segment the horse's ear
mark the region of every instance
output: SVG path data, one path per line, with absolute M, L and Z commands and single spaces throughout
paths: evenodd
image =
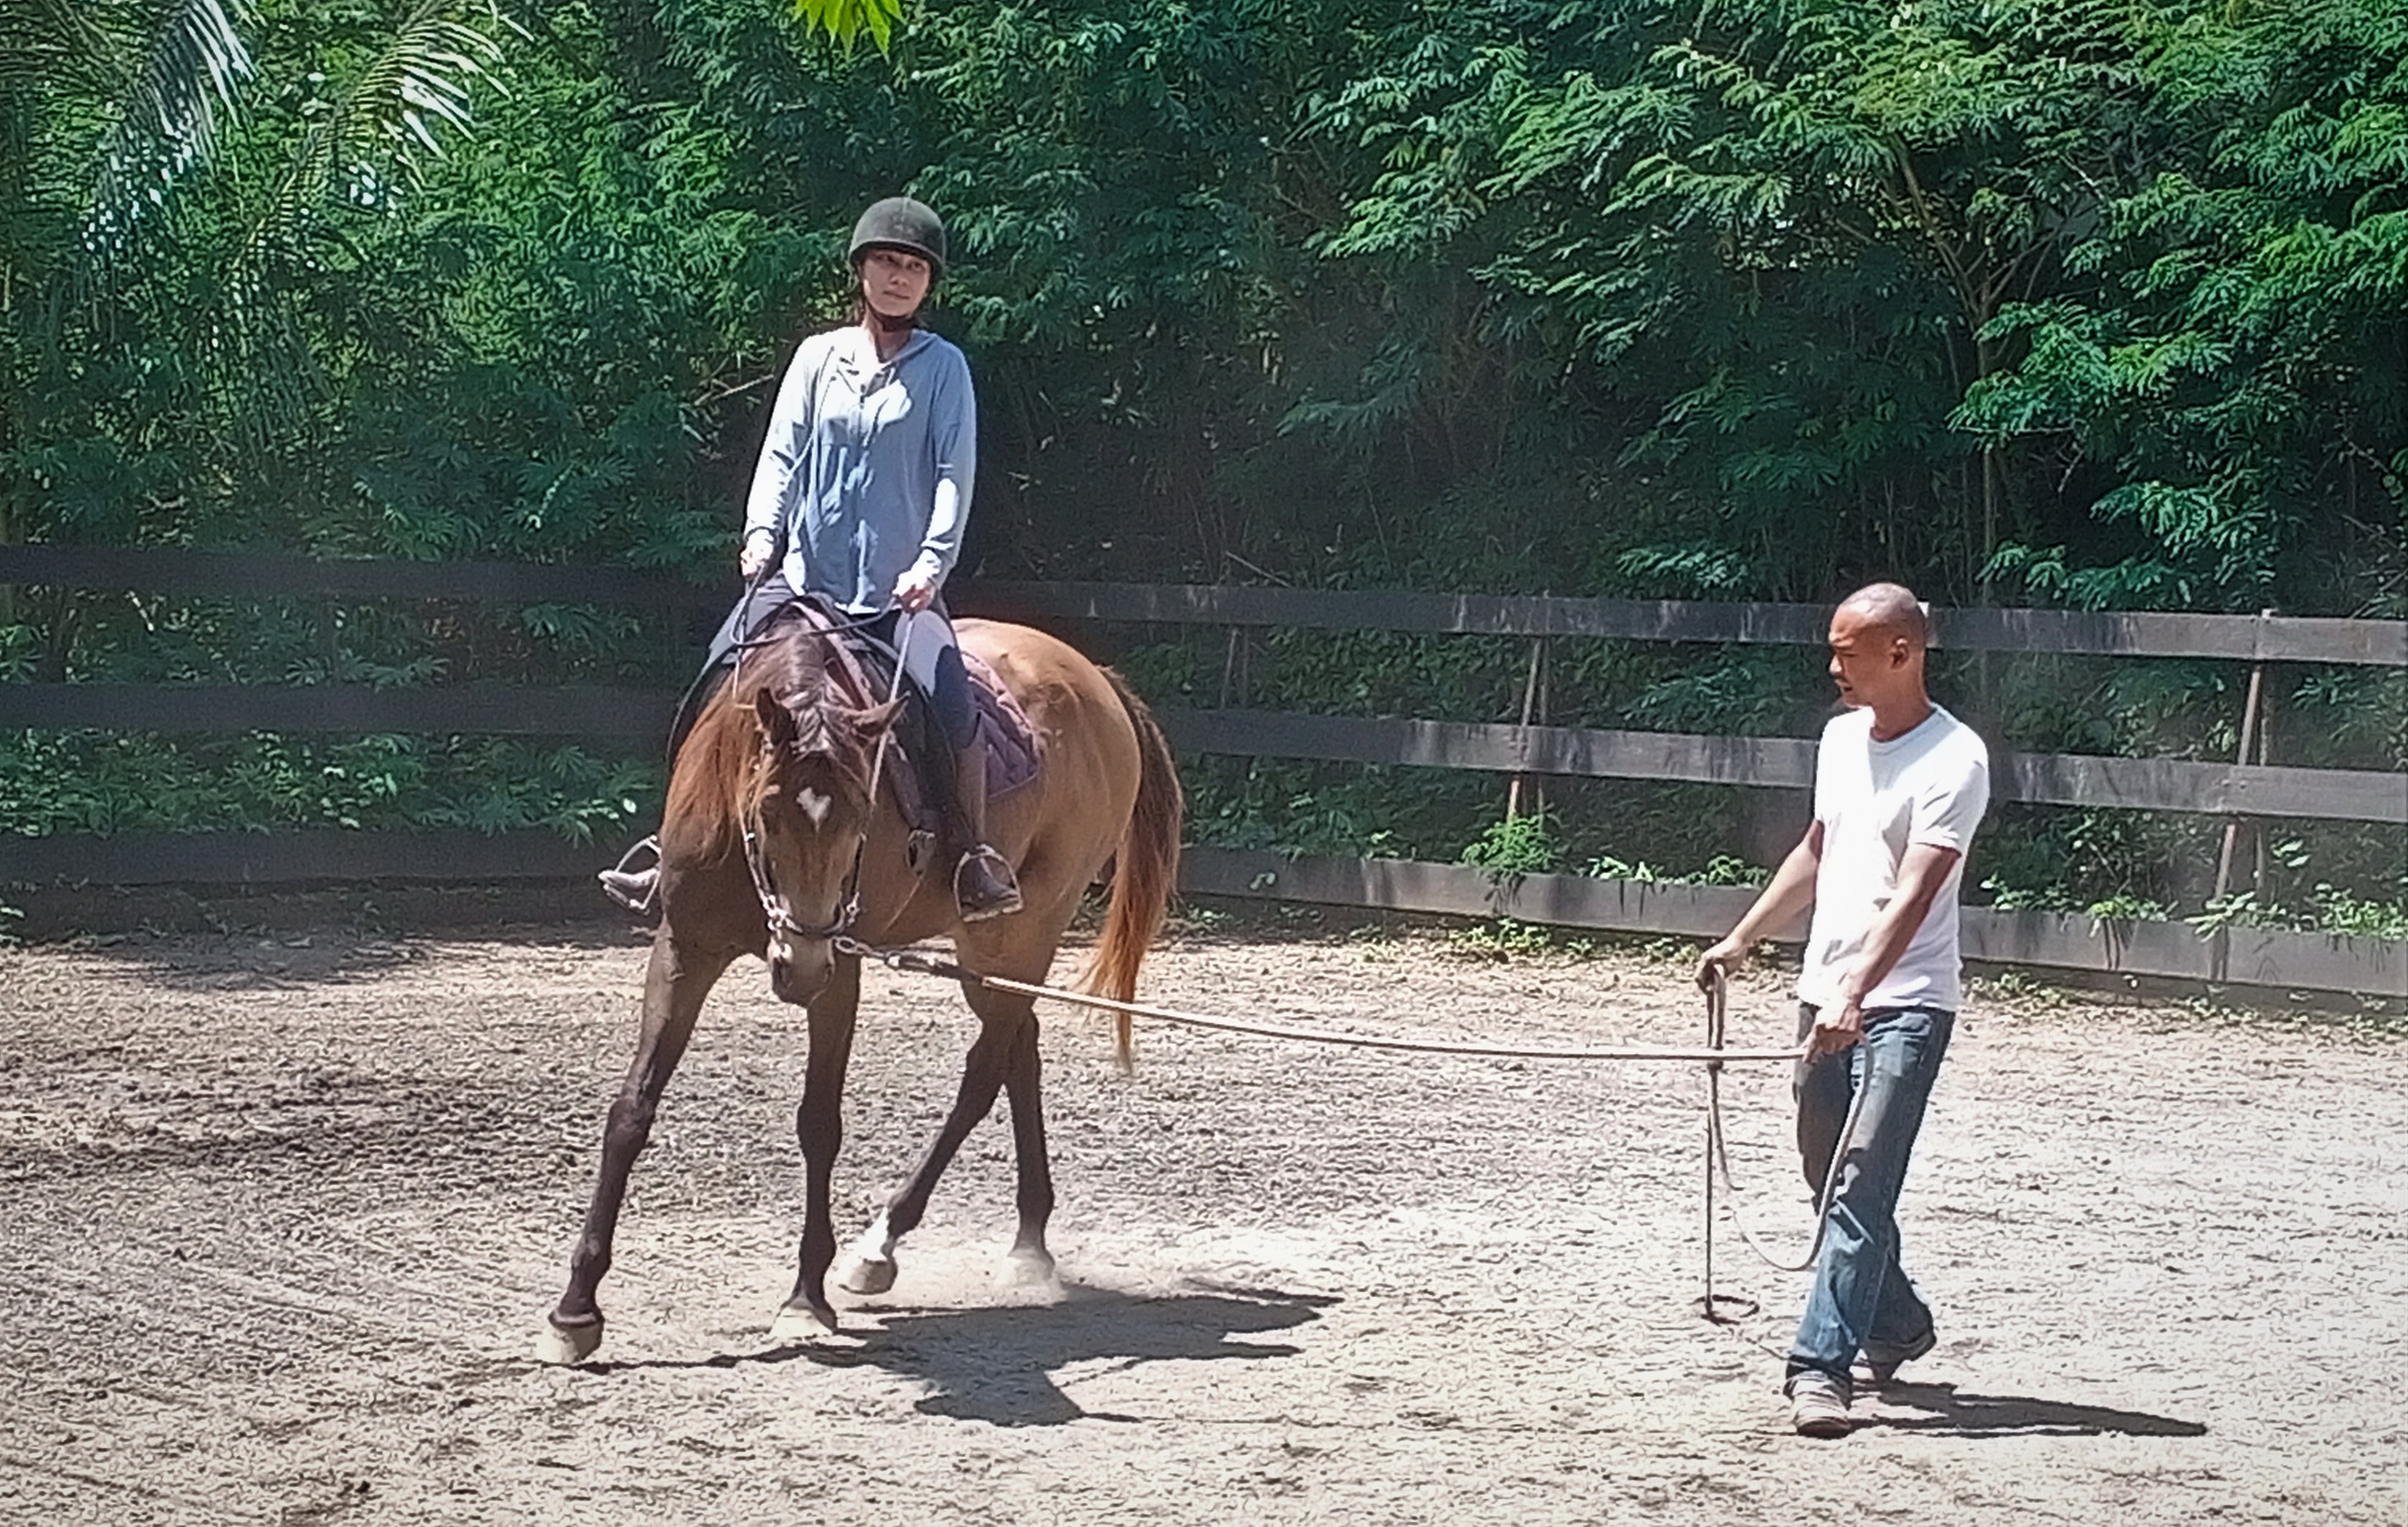
M 859 735 L 866 742 L 873 742 L 893 727 L 906 701 L 900 697 L 866 709 L 850 713 L 850 717 Z
M 763 732 L 773 749 L 781 751 L 791 750 L 798 741 L 798 728 L 796 717 L 769 688 L 764 688 L 755 694 L 755 711 Z

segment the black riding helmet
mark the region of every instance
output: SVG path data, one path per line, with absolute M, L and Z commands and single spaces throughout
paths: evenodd
M 931 208 L 909 196 L 894 196 L 877 202 L 863 213 L 853 230 L 848 255 L 849 261 L 857 270 L 866 252 L 876 248 L 893 249 L 923 257 L 929 263 L 933 279 L 942 277 L 947 262 L 947 239 L 942 221 Z

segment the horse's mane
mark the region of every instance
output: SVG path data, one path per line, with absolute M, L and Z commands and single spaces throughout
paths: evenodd
M 842 709 L 824 657 L 824 638 L 799 613 L 781 614 L 756 644 L 742 650 L 735 670 L 707 703 L 673 764 L 664 818 L 699 824 L 709 856 L 732 850 L 740 832 L 739 822 L 752 763 L 763 742 L 756 700 L 766 690 L 798 717 L 808 737 L 817 720 L 831 739 L 850 737 L 850 729 L 837 724 Z

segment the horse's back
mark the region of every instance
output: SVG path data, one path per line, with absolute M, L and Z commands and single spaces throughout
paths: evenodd
M 1104 733 L 1125 735 L 1133 759 L 1136 735 L 1116 690 L 1102 669 L 1069 644 L 1036 628 L 994 620 L 966 619 L 955 624 L 956 638 L 964 649 L 982 660 L 1019 704 L 1041 737 L 1079 724 L 1069 713 L 1092 710 Z
M 984 661 L 1027 717 L 1039 759 L 1036 786 L 1000 797 L 993 808 L 1015 823 L 1014 836 L 1051 840 L 1054 848 L 1082 863 L 1073 871 L 1082 883 L 1116 849 L 1138 798 L 1143 762 L 1136 724 L 1108 672 L 1065 641 L 1031 627 L 990 620 L 962 620 L 955 627 L 962 648 Z

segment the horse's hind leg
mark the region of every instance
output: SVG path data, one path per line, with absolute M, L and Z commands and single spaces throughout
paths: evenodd
M 851 1247 L 839 1286 L 855 1294 L 880 1294 L 892 1288 L 897 1272 L 893 1251 L 900 1239 L 920 1224 L 936 1185 L 970 1131 L 988 1114 L 1011 1070 L 1017 1051 L 1025 1045 L 1033 1060 L 1036 1038 L 1033 1016 L 1023 1001 L 1015 1021 L 997 1021 L 1005 1016 L 980 987 L 970 987 L 970 1001 L 982 1020 L 981 1032 L 968 1052 L 955 1102 L 938 1136 L 918 1169 Z
M 857 958 L 838 957 L 827 984 L 809 1006 L 809 1052 L 804 1096 L 796 1111 L 796 1131 L 807 1171 L 806 1220 L 799 1249 L 797 1284 L 772 1326 L 772 1339 L 781 1342 L 808 1340 L 837 1330 L 837 1318 L 824 1292 L 824 1278 L 836 1253 L 831 1204 L 832 1171 L 842 1139 L 841 1099 L 859 1003 L 860 962 Z
M 974 1007 L 992 1002 L 998 1010 L 1015 1010 L 1020 1017 L 1014 1028 L 1025 1038 L 1011 1050 L 1004 1077 L 1013 1127 L 1017 1188 L 1018 1226 L 1006 1274 L 1015 1284 L 1031 1285 L 1050 1282 L 1055 1265 L 1046 1244 L 1046 1229 L 1054 1203 L 1041 1096 L 1039 1026 L 1030 998 L 982 991 L 972 997 Z
M 679 948 L 666 923 L 656 934 L 647 971 L 640 1027 L 634 1059 L 608 1113 L 599 1174 L 580 1233 L 572 1254 L 567 1285 L 536 1346 L 537 1360 L 555 1363 L 580 1362 L 599 1347 L 604 1323 L 596 1300 L 597 1285 L 610 1266 L 613 1237 L 634 1162 L 647 1142 L 662 1095 L 686 1048 L 706 994 L 734 958 L 733 952 L 698 955 Z

